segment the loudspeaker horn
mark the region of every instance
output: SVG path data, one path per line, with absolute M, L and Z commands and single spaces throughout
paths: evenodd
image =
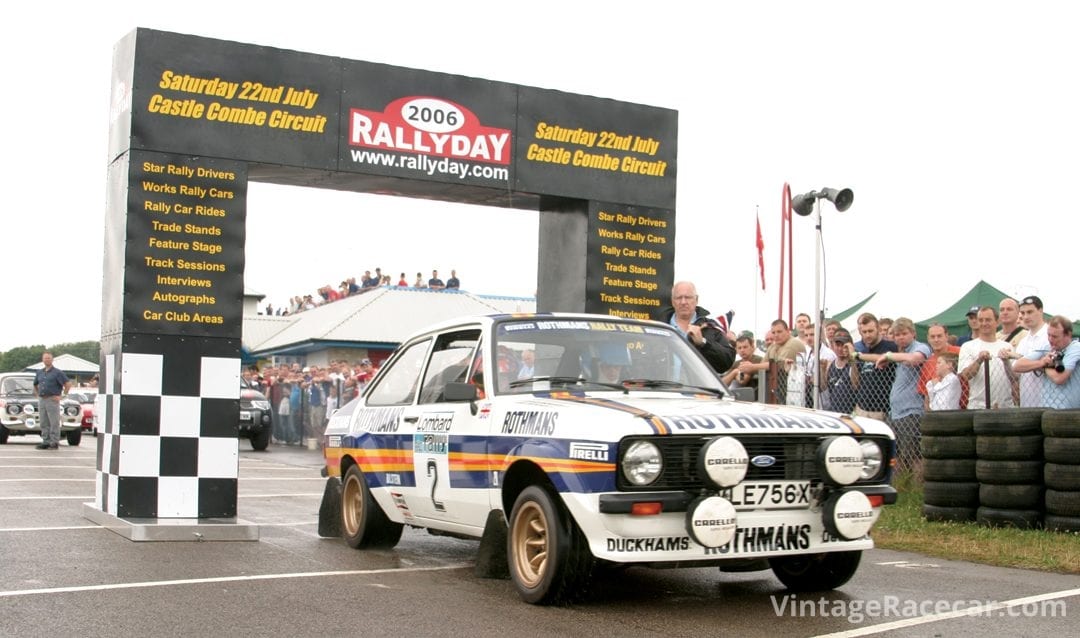
M 852 205 L 854 196 L 852 190 L 848 188 L 838 190 L 831 188 L 824 188 L 821 193 L 830 201 L 834 204 L 836 210 L 842 212 L 846 210 Z
M 807 216 L 811 214 L 813 210 L 814 202 L 816 198 L 815 193 L 799 194 L 792 199 L 792 208 L 795 213 L 801 216 Z

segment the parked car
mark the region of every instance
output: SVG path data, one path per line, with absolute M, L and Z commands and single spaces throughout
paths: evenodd
M 596 567 L 634 565 L 696 567 L 715 565 L 730 572 L 769 569 L 791 590 L 831 589 L 846 583 L 857 570 L 862 552 L 874 546 L 869 534 L 883 505 L 895 502 L 896 492 L 889 484 L 895 451 L 894 433 L 881 421 L 801 408 L 735 401 L 697 350 L 668 324 L 592 315 L 539 314 L 474 317 L 439 324 L 404 341 L 361 396 L 331 417 L 323 441 L 328 482 L 320 512 L 320 534 L 341 536 L 354 548 L 393 547 L 407 524 L 433 533 L 481 539 L 478 565 L 506 564 L 520 598 L 538 604 L 569 602 L 582 595 Z
M 81 428 L 84 433 L 88 432 L 96 436 L 98 432 L 96 423 L 94 417 L 94 405 L 97 394 L 97 388 L 74 388 L 68 392 L 67 398 L 76 401 L 80 404 L 80 420 Z
M 31 373 L 11 372 L 0 374 L 0 444 L 7 443 L 9 436 L 40 435 L 40 416 L 38 412 L 38 399 L 34 394 L 34 383 L 35 375 Z M 77 401 L 66 397 L 60 400 L 61 435 L 65 436 L 69 445 L 76 446 L 80 443 L 82 434 L 80 418 L 81 408 Z
M 256 450 L 265 450 L 270 443 L 272 432 L 272 413 L 270 403 L 266 396 L 257 390 L 241 385 L 240 394 L 239 436 L 250 439 L 252 448 Z

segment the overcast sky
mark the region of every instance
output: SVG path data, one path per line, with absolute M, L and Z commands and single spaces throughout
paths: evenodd
M 782 2 L 698 4 L 558 1 L 541 3 L 463 2 L 362 3 L 311 2 L 280 9 L 262 2 L 109 2 L 108 8 L 19 4 L 7 14 L 3 51 L 6 86 L 0 104 L 0 122 L 4 122 L 3 311 L 0 349 L 99 338 L 110 67 L 113 45 L 137 26 L 528 85 L 675 109 L 679 112 L 676 278 L 696 281 L 703 305 L 715 313 L 735 309 L 734 328 L 759 330 L 777 315 L 781 191 L 786 182 L 796 193 L 828 186 L 854 189 L 855 203 L 845 214 L 823 205 L 824 309 L 836 312 L 879 290 L 876 310 L 920 321 L 938 312 L 982 279 L 1013 295 L 1040 294 L 1048 311 L 1080 317 L 1074 277 L 1080 98 L 1075 86 L 1080 8 L 1065 2 Z M 536 288 L 537 216 L 533 213 L 252 183 L 248 200 L 246 285 L 275 305 L 378 266 L 389 274 L 458 270 L 464 288 L 479 293 L 532 297 Z M 795 218 L 795 311 L 814 311 L 815 253 L 813 219 Z M 766 292 L 759 289 L 754 216 L 759 213 L 766 246 Z

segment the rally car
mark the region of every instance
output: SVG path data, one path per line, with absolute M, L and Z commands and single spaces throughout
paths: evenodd
M 34 392 L 34 383 L 35 375 L 31 373 L 12 372 L 0 374 L 0 444 L 7 443 L 9 436 L 40 435 L 41 431 L 40 421 L 41 417 L 38 410 L 39 401 Z M 61 425 L 61 432 L 70 446 L 80 445 L 82 433 L 80 422 L 81 407 L 77 401 L 65 397 L 60 402 L 59 410 Z
M 668 324 L 593 315 L 538 314 L 474 317 L 440 324 L 403 342 L 361 397 L 334 414 L 323 438 L 328 483 L 320 513 L 320 534 L 343 536 L 352 548 L 394 547 L 406 524 L 440 534 L 481 538 L 479 564 L 503 564 L 523 600 L 540 604 L 569 602 L 583 595 L 596 567 L 616 565 L 709 566 L 732 570 L 771 569 L 790 590 L 827 590 L 846 583 L 856 571 L 862 551 L 874 547 L 868 534 L 884 504 L 895 502 L 896 492 L 889 485 L 896 444 L 891 428 L 878 421 L 792 407 L 733 401 L 699 352 Z

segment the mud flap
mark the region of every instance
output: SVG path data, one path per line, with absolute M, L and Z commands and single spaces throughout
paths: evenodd
M 318 530 L 319 536 L 328 538 L 341 537 L 342 533 L 341 526 L 342 482 L 336 477 L 329 477 L 326 483 L 319 509 Z
M 510 578 L 507 555 L 507 542 L 508 530 L 504 514 L 501 510 L 494 510 L 489 512 L 479 547 L 474 573 L 477 578 L 506 579 Z

